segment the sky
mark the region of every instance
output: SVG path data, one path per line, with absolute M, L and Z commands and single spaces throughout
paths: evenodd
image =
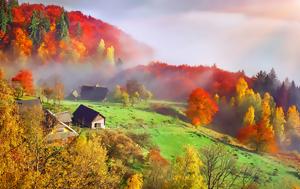
M 63 6 L 68 10 L 79 10 L 87 14 L 105 21 L 114 25 L 126 32 L 136 39 L 147 44 L 153 48 L 155 53 L 152 60 L 158 60 L 172 64 L 207 65 L 211 65 L 215 64 L 219 67 L 232 71 L 244 70 L 248 75 L 252 76 L 260 70 L 264 70 L 269 71 L 272 67 L 276 70 L 280 79 L 290 78 L 300 83 L 300 0 L 108 0 L 21 0 L 20 2 L 55 4 Z

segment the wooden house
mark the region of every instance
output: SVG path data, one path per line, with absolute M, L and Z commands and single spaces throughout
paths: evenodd
M 86 106 L 82 105 L 80 105 L 73 114 L 73 123 L 81 127 L 87 127 L 92 129 L 96 129 L 100 128 L 104 129 L 105 127 L 105 118 L 103 115 L 96 111 Z
M 105 100 L 109 91 L 107 88 L 98 86 L 97 85 L 95 86 L 82 86 L 81 89 L 80 94 L 80 98 L 83 100 L 102 101 Z

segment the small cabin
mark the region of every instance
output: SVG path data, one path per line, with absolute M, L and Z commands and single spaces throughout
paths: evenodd
M 104 129 L 105 127 L 105 118 L 103 115 L 96 111 L 86 106 L 82 105 L 80 105 L 73 114 L 73 122 L 75 125 L 79 125 L 81 127 L 85 127 L 93 129 L 97 129 L 100 128 Z
M 82 86 L 81 89 L 80 94 L 80 98 L 83 100 L 102 101 L 105 100 L 109 91 L 106 87 L 101 87 L 98 85 L 94 86 Z

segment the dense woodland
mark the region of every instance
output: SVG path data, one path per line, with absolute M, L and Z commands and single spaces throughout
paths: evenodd
M 123 60 L 128 61 L 152 54 L 150 48 L 135 41 L 129 36 L 113 26 L 89 16 L 85 16 L 80 11 L 69 12 L 65 11 L 63 7 L 55 6 L 45 6 L 41 4 L 19 4 L 17 0 L 0 0 L 0 57 L 2 62 L 9 64 L 15 61 L 18 63 L 23 62 L 30 62 L 32 61 L 42 63 L 60 62 L 83 63 L 88 61 L 100 64 L 104 62 L 115 63 L 121 64 Z

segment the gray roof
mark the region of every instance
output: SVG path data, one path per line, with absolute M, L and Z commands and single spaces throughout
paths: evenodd
M 16 100 L 16 102 L 19 108 L 20 112 L 30 109 L 35 108 L 41 108 L 42 110 L 42 105 L 40 100 L 38 97 L 37 99 L 27 100 Z
M 105 99 L 109 91 L 108 92 L 108 88 L 103 87 L 89 86 L 82 86 L 81 89 L 80 95 L 81 99 L 85 100 L 102 101 Z
M 55 116 L 58 120 L 64 123 L 68 123 L 72 122 L 72 117 L 70 113 L 66 111 L 67 112 L 64 112 L 56 113 Z
M 30 108 L 34 106 L 41 106 L 41 102 L 40 99 L 36 98 L 38 99 L 26 100 L 18 100 L 16 101 L 19 106 L 26 107 Z

